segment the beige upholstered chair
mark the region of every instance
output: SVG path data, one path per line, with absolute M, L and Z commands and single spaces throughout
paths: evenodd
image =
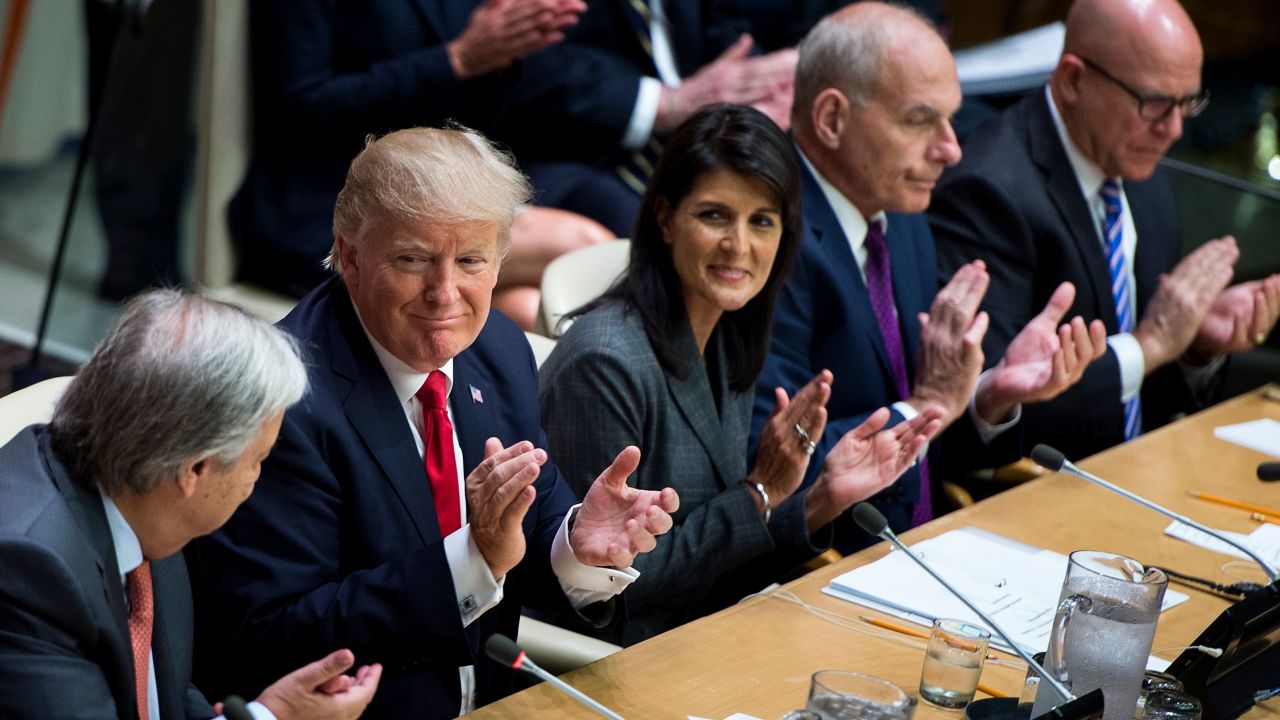
M 625 270 L 628 262 L 630 243 L 627 239 L 587 246 L 562 255 L 549 263 L 544 272 L 541 283 L 541 306 L 538 320 L 540 332 L 549 337 L 558 338 L 568 326 L 558 327 L 561 318 L 565 314 L 602 294 Z
M 55 405 L 72 379 L 70 375 L 43 381 L 0 398 L 0 445 L 7 443 L 24 428 L 31 424 L 46 423 L 51 419 Z

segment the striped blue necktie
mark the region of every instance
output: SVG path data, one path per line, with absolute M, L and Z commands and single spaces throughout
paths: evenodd
M 1123 230 L 1122 207 L 1119 183 L 1114 179 L 1106 179 L 1099 192 L 1105 207 L 1104 226 L 1112 295 L 1115 303 L 1118 331 L 1124 333 L 1132 333 L 1134 310 L 1123 246 Z M 1124 424 L 1125 440 L 1129 440 L 1142 433 L 1140 400 L 1137 394 L 1124 403 Z

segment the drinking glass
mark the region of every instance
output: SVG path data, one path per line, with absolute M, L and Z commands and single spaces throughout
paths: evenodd
M 813 673 L 808 700 L 805 710 L 788 713 L 783 720 L 912 720 L 917 700 L 891 683 L 864 674 L 834 670 L 824 670 Z
M 951 619 L 936 619 L 933 624 L 922 669 L 919 691 L 924 700 L 949 709 L 963 708 L 972 700 L 976 691 L 990 640 L 990 632 L 984 628 L 964 621 Z

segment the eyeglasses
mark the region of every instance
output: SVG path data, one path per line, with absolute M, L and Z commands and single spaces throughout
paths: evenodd
M 1143 95 L 1095 63 L 1081 56 L 1080 60 L 1089 68 L 1118 86 L 1135 99 L 1138 103 L 1139 116 L 1144 120 L 1151 122 L 1158 122 L 1164 120 L 1176 106 L 1183 118 L 1193 118 L 1199 115 L 1207 106 L 1210 94 L 1207 89 L 1180 98 L 1164 95 Z

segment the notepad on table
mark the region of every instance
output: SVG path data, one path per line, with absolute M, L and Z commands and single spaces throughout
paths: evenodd
M 1046 649 L 1052 622 L 1067 567 L 1066 555 L 1021 543 L 978 528 L 966 527 L 925 540 L 911 546 L 928 564 L 986 612 L 1029 654 Z M 895 550 L 884 557 L 835 578 L 822 592 L 872 608 L 928 627 L 936 617 L 955 618 L 984 625 L 979 617 L 900 551 Z M 1188 595 L 1169 589 L 1164 596 L 1164 611 L 1187 600 Z M 1013 650 L 993 635 L 991 645 L 1009 651 Z

